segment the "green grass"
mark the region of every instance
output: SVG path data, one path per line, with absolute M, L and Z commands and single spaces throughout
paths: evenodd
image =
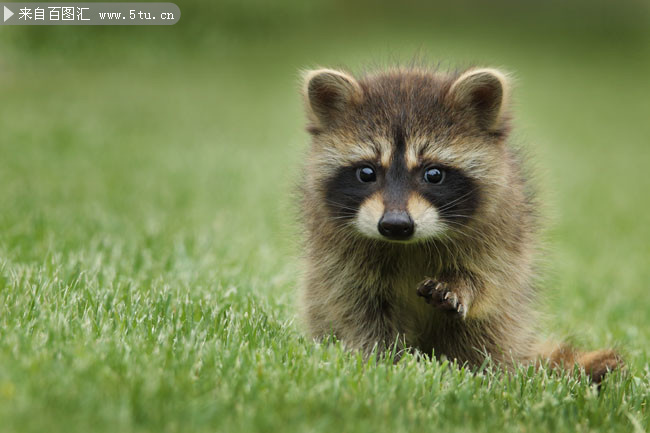
M 109 30 L 96 30 L 89 42 L 50 30 L 58 42 L 69 40 L 82 54 L 71 54 L 64 46 L 46 45 L 34 58 L 26 48 L 46 43 L 37 38 L 21 42 L 22 29 L 0 47 L 0 254 L 0 431 L 237 431 L 326 432 L 501 431 L 647 431 L 650 427 L 648 410 L 650 326 L 650 185 L 649 60 L 647 43 L 632 30 L 604 37 L 596 31 L 574 34 L 570 23 L 557 24 L 559 33 L 549 39 L 539 37 L 546 29 L 516 32 L 497 26 L 466 31 L 436 16 L 436 25 L 397 25 L 391 15 L 377 15 L 363 25 L 350 18 L 284 27 L 282 20 L 266 22 L 245 34 L 223 27 L 192 49 L 166 48 L 165 41 L 190 39 L 189 27 L 158 33 L 162 40 L 127 47 L 128 34 L 121 30 L 111 46 Z M 292 192 L 307 141 L 297 89 L 298 68 L 316 64 L 347 64 L 356 69 L 371 60 L 407 59 L 417 52 L 427 58 L 504 65 L 518 75 L 516 140 L 531 150 L 539 170 L 538 182 L 549 216 L 547 274 L 542 277 L 547 291 L 548 333 L 594 348 L 616 345 L 625 354 L 629 371 L 609 377 L 599 394 L 587 381 L 524 370 L 508 376 L 493 370 L 478 375 L 449 364 L 407 356 L 395 366 L 385 359 L 365 361 L 334 344 L 317 344 L 302 335 L 295 304 L 300 250 Z

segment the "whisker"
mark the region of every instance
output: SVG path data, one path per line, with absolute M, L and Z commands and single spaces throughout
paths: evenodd
M 465 201 L 469 199 L 469 196 L 473 193 L 478 190 L 478 186 L 477 188 L 474 188 L 468 192 L 446 204 L 440 208 L 439 209 L 441 212 L 448 209 L 452 206 L 456 204 L 461 200 Z

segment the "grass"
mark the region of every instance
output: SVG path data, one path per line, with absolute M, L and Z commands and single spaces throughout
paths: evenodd
M 588 38 L 543 40 L 525 32 L 520 40 L 497 28 L 486 36 L 415 25 L 385 37 L 386 16 L 364 27 L 329 34 L 325 25 L 297 34 L 287 30 L 270 40 L 263 30 L 247 38 L 230 36 L 212 46 L 179 52 L 155 44 L 103 51 L 89 43 L 81 56 L 50 46 L 32 58 L 15 39 L 4 45 L 0 85 L 0 431 L 283 431 L 405 432 L 420 431 L 647 431 L 650 427 L 648 410 L 650 321 L 650 239 L 649 164 L 648 48 L 633 35 L 592 41 Z M 347 64 L 357 68 L 372 59 L 407 58 L 419 50 L 425 57 L 505 65 L 518 74 L 516 139 L 530 149 L 540 169 L 539 183 L 550 218 L 547 240 L 549 273 L 542 278 L 548 290 L 548 335 L 567 336 L 587 347 L 619 346 L 627 358 L 628 372 L 610 376 L 599 393 L 583 379 L 554 376 L 522 369 L 509 376 L 494 370 L 476 375 L 455 365 L 407 356 L 396 365 L 384 360 L 365 361 L 334 344 L 317 344 L 302 335 L 294 303 L 300 252 L 291 193 L 306 143 L 296 82 L 298 69 L 313 64 Z

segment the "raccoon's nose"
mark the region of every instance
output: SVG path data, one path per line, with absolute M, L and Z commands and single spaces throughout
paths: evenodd
M 378 229 L 381 234 L 389 239 L 400 240 L 405 240 L 412 236 L 414 232 L 414 225 L 413 221 L 407 212 L 403 211 L 388 211 L 383 215 L 378 224 Z

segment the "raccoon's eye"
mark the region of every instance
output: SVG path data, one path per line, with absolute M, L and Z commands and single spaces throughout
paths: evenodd
M 364 166 L 357 169 L 357 177 L 362 183 L 375 182 L 376 180 L 376 173 L 374 169 L 372 167 L 368 166 Z
M 441 169 L 433 167 L 426 169 L 424 176 L 425 182 L 433 184 L 439 184 L 443 182 L 445 175 L 444 171 Z

